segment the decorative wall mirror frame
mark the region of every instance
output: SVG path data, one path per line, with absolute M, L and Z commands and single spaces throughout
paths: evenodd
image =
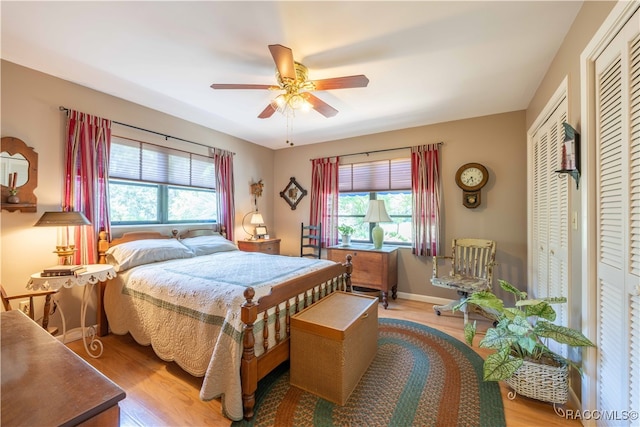
M 37 198 L 34 192 L 37 187 L 38 176 L 38 155 L 33 148 L 27 146 L 22 140 L 12 137 L 2 137 L 0 149 L 1 149 L 0 177 L 1 187 L 1 206 L 3 210 L 29 212 L 37 212 Z M 12 172 L 16 174 L 17 180 L 15 187 L 17 191 L 16 195 L 20 200 L 16 203 L 8 203 L 7 201 L 10 195 L 9 176 Z M 27 161 L 25 166 L 22 160 Z
M 292 210 L 295 210 L 298 204 L 301 200 L 307 193 L 297 182 L 294 177 L 291 177 L 289 182 L 283 191 L 280 192 L 280 196 L 289 204 Z

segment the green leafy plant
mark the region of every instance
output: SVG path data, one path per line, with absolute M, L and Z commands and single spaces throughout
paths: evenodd
M 505 307 L 503 301 L 490 291 L 477 292 L 471 295 L 455 308 L 461 307 L 463 303 L 473 304 L 497 317 L 494 327 L 487 330 L 485 337 L 479 343 L 479 347 L 491 349 L 497 351 L 487 357 L 483 366 L 484 381 L 498 381 L 508 379 L 522 366 L 524 360 L 558 366 L 565 364 L 571 365 L 581 372 L 580 368 L 571 361 L 552 351 L 543 343 L 543 339 L 551 339 L 557 342 L 576 347 L 594 346 L 594 344 L 579 331 L 552 323 L 556 318 L 556 313 L 551 304 L 566 303 L 566 298 L 560 297 L 537 299 L 528 299 L 527 293 L 519 290 L 505 280 L 498 280 L 502 289 L 514 295 L 515 299 L 515 307 Z M 476 322 L 465 324 L 465 340 L 471 346 L 476 333 Z
M 348 225 L 339 225 L 338 228 L 339 233 L 343 235 L 350 235 L 354 233 L 355 231 L 356 230 L 352 227 Z

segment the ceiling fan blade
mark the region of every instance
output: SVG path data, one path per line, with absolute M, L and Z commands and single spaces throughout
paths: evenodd
M 296 79 L 296 75 L 294 61 L 292 51 L 290 48 L 277 44 L 273 45 L 268 46 L 273 58 L 281 78 L 288 78 L 294 80 Z
M 334 116 L 339 112 L 337 110 L 317 97 L 312 94 L 308 92 L 305 92 L 300 94 L 305 100 L 311 104 L 313 108 L 321 114 L 328 118 Z
M 258 84 L 217 84 L 213 83 L 210 87 L 214 89 L 273 89 L 279 89 L 278 86 Z
M 355 75 L 353 76 L 349 76 L 334 78 L 324 79 L 312 81 L 315 86 L 315 90 L 328 90 L 348 88 L 365 87 L 369 84 L 369 79 L 364 75 Z
M 270 117 L 275 113 L 276 109 L 271 103 L 258 115 L 258 118 L 265 119 Z

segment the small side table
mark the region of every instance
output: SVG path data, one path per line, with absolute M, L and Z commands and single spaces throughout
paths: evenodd
M 99 338 L 96 337 L 96 332 L 93 326 L 87 328 L 85 324 L 86 311 L 88 304 L 90 294 L 93 290 L 94 285 L 116 277 L 116 273 L 112 265 L 106 264 L 91 264 L 85 266 L 87 271 L 75 275 L 51 277 L 42 277 L 40 273 L 36 273 L 31 276 L 26 288 L 32 290 L 58 290 L 63 287 L 70 288 L 77 286 L 84 286 L 81 308 L 81 324 L 83 344 L 87 353 L 90 357 L 97 358 L 101 356 L 103 351 L 103 345 Z M 63 333 L 66 337 L 66 326 L 63 320 Z M 89 337 L 89 343 L 86 342 Z

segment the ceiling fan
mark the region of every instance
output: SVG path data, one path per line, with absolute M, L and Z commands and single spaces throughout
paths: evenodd
M 299 62 L 294 61 L 291 48 L 276 44 L 268 46 L 277 68 L 276 75 L 277 85 L 247 84 L 211 84 L 212 89 L 256 89 L 281 90 L 286 91 L 274 99 L 257 117 L 262 119 L 271 117 L 277 111 L 285 112 L 303 108 L 307 105 L 326 117 L 332 117 L 338 114 L 337 110 L 311 93 L 312 91 L 364 87 L 368 86 L 369 80 L 365 75 L 358 75 L 316 80 L 308 80 L 308 68 Z

